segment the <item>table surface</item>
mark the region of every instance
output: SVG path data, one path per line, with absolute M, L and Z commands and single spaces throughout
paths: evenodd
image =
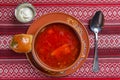
M 0 79 L 45 79 L 52 78 L 45 75 L 31 65 L 25 55 L 26 54 L 17 54 L 10 49 L 9 46 L 10 41 L 13 35 L 21 33 L 26 33 L 26 32 L 30 25 L 37 18 L 45 14 L 53 12 L 61 12 L 69 14 L 73 16 L 83 23 L 85 26 L 89 34 L 90 45 L 90 49 L 89 56 L 86 61 L 81 68 L 80 68 L 75 72 L 65 77 L 61 77 L 64 79 L 69 78 L 119 78 L 120 76 L 120 22 L 120 4 L 119 6 L 120 1 L 118 0 L 17 0 L 0 0 Z M 96 73 L 93 72 L 92 69 L 94 50 L 94 35 L 89 29 L 89 20 L 93 17 L 94 13 L 99 10 L 100 10 L 102 11 L 105 17 L 105 22 L 103 31 L 99 33 L 99 39 L 98 43 L 99 51 L 99 59 L 100 71 Z M 29 23 L 23 24 L 17 21 L 14 15 L 15 8 L 20 4 L 24 2 L 28 2 L 34 5 L 34 6 L 36 10 L 37 14 L 35 18 L 32 22 Z

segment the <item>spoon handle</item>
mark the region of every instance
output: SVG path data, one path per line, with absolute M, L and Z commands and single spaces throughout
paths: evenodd
M 93 66 L 93 71 L 95 72 L 99 71 L 98 56 L 98 33 L 96 31 L 95 36 L 95 53 Z

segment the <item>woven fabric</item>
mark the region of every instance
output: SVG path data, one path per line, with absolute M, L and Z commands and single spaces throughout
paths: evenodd
M 89 58 L 87 58 L 87 60 L 83 65 L 82 67 L 72 74 L 65 77 L 62 77 L 62 79 L 71 78 L 119 78 L 120 76 L 120 22 L 119 24 L 120 16 L 120 4 L 119 6 L 120 1 L 118 0 L 28 0 L 28 2 L 34 5 L 36 10 L 37 14 L 35 18 L 32 22 L 37 18 L 45 14 L 53 12 L 61 12 L 69 14 L 73 16 L 78 19 L 78 20 L 84 24 L 89 34 L 90 46 Z M 17 54 L 11 50 L 10 51 L 9 44 L 11 39 L 14 34 L 22 33 L 26 33 L 26 32 L 29 27 L 31 23 L 22 24 L 17 21 L 14 15 L 15 8 L 21 3 L 27 1 L 25 0 L 0 0 L 0 79 L 46 79 L 51 78 L 51 77 L 46 76 L 30 64 L 28 60 L 24 54 Z M 99 42 L 98 40 L 99 54 L 100 70 L 98 73 L 94 73 L 92 70 L 93 59 L 94 51 L 94 35 L 89 29 L 89 21 L 92 17 L 97 10 L 98 12 L 98 9 L 102 11 L 105 17 L 105 22 L 103 31 L 99 33 Z

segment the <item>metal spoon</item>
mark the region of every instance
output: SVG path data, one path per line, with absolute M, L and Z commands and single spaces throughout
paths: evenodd
M 101 11 L 97 11 L 93 17 L 90 23 L 90 27 L 91 31 L 93 31 L 95 35 L 95 53 L 93 67 L 93 71 L 95 72 L 99 71 L 98 57 L 98 48 L 97 50 L 98 46 L 98 34 L 102 29 L 103 24 L 104 26 L 104 16 L 102 12 Z

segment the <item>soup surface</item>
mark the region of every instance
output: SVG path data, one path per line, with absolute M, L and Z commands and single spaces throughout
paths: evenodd
M 40 59 L 47 65 L 53 68 L 60 69 L 65 68 L 69 66 L 76 60 L 79 55 L 80 47 L 81 46 L 79 40 L 79 39 L 77 35 L 72 28 L 71 29 L 68 25 L 60 23 L 53 23 L 48 25 L 39 32 L 36 38 L 35 44 L 34 47 L 35 45 L 35 50 Z

